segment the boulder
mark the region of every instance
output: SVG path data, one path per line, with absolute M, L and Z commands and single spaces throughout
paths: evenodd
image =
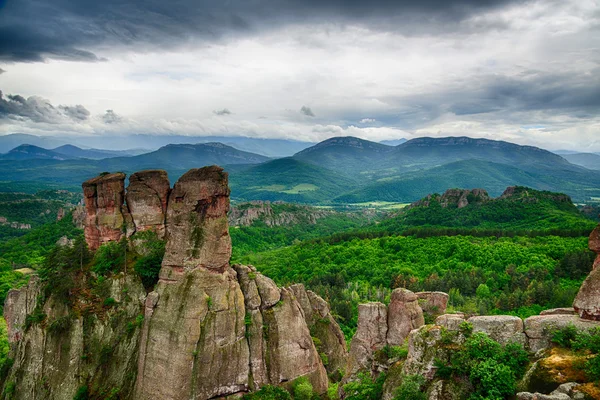
M 541 311 L 539 315 L 575 315 L 576 313 L 573 307 L 569 308 L 557 308 Z
M 397 288 L 392 292 L 388 312 L 387 322 L 388 326 L 387 337 L 387 344 L 394 346 L 399 346 L 403 344 L 411 330 L 418 328 L 424 324 L 423 312 L 419 304 L 417 295 L 409 290 L 402 288 Z
M 110 241 L 119 241 L 124 234 L 126 218 L 123 212 L 124 196 L 124 186 L 125 174 L 121 173 L 115 173 L 102 175 L 87 181 L 82 184 L 85 206 L 86 216 L 84 222 L 84 232 L 86 241 L 90 250 L 95 250 L 103 244 Z
M 579 316 L 584 319 L 589 320 L 600 321 L 600 268 L 594 268 L 587 277 L 582 284 L 573 303 L 573 307 Z
M 170 184 L 166 171 L 160 170 L 147 170 L 134 173 L 130 176 L 126 194 L 126 198 L 127 206 L 133 222 L 134 232 L 140 232 L 148 230 L 156 232 L 159 238 L 163 238 L 165 234 L 165 221 L 167 209 L 167 203 L 170 190 Z
M 540 350 L 550 347 L 552 335 L 555 330 L 560 329 L 572 324 L 579 329 L 586 330 L 590 330 L 594 328 L 600 327 L 600 322 L 587 320 L 583 319 L 576 315 L 562 315 L 543 315 L 528 317 L 524 322 L 524 331 L 528 339 L 529 350 L 534 353 Z
M 441 326 L 449 330 L 454 331 L 459 331 L 462 323 L 466 322 L 465 318 L 463 314 L 445 314 L 437 317 L 435 321 L 435 325 Z
M 524 333 L 524 328 L 523 321 L 520 317 L 501 315 L 497 315 L 495 316 L 477 316 L 469 318 L 467 321 L 473 325 L 473 332 L 483 332 L 489 335 L 494 340 L 504 345 L 513 342 L 519 343 L 525 346 L 527 338 Z
M 449 296 L 447 293 L 441 292 L 418 292 L 416 294 L 419 301 L 418 301 L 424 313 L 428 314 L 430 317 L 435 318 L 443 314 L 445 314 L 448 302 Z

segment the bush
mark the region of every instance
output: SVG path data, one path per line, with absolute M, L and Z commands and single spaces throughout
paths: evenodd
M 502 400 L 514 394 L 515 392 L 516 379 L 509 366 L 499 363 L 492 359 L 488 359 L 475 365 L 471 371 L 470 378 L 476 389 L 475 398 L 482 398 L 490 400 Z
M 146 288 L 152 288 L 158 281 L 161 266 L 165 251 L 165 242 L 157 237 L 156 233 L 149 231 L 136 234 L 135 239 L 144 241 L 141 245 L 144 249 L 145 255 L 140 258 L 136 263 L 134 267 L 135 272 L 139 275 L 143 283 Z
M 73 396 L 73 400 L 88 400 L 89 398 L 89 391 L 87 386 L 81 386 L 77 391 L 74 397 Z
M 367 373 L 359 373 L 357 376 L 357 380 L 350 382 L 343 386 L 343 389 L 346 394 L 345 400 L 377 400 L 381 398 L 383 388 L 383 384 L 385 380 L 385 373 L 381 373 L 374 381 Z
M 96 252 L 94 259 L 93 271 L 99 274 L 104 275 L 121 271 L 124 267 L 127 242 L 124 238 L 121 242 L 109 242 L 100 246 Z
M 422 390 L 422 387 L 425 383 L 425 378 L 420 375 L 408 375 L 402 378 L 402 382 L 398 389 L 396 390 L 394 400 L 426 400 L 427 396 Z
M 293 387 L 294 399 L 297 400 L 310 400 L 313 396 L 313 387 L 306 377 L 302 377 L 297 379 L 294 383 Z
M 243 396 L 243 400 L 291 400 L 290 394 L 285 390 L 279 387 L 275 386 L 268 385 L 263 387 L 257 391 Z
M 557 330 L 553 332 L 552 337 L 552 342 L 563 348 L 571 348 L 572 344 L 576 337 L 578 332 L 576 327 L 572 324 L 570 324 L 565 327 Z
M 327 390 L 327 398 L 330 400 L 339 400 L 339 396 L 338 391 L 339 387 L 339 383 L 333 383 L 335 384 L 330 384 Z

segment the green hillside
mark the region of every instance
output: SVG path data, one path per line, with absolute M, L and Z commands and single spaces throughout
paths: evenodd
M 400 212 L 398 216 L 382 221 L 376 229 L 397 232 L 412 228 L 441 227 L 469 229 L 533 231 L 559 230 L 580 232 L 585 237 L 595 226 L 596 222 L 588 218 L 577 209 L 568 196 L 563 194 L 544 191 L 539 191 L 525 187 L 511 187 L 500 197 L 493 199 L 482 199 L 472 198 L 467 206 L 458 209 L 456 202 L 443 206 L 443 195 L 435 194 Z
M 563 169 L 558 165 L 552 169 L 541 167 L 531 171 L 527 171 L 510 165 L 478 160 L 463 160 L 437 167 L 405 174 L 396 178 L 385 178 L 343 195 L 336 197 L 334 201 L 340 203 L 358 203 L 377 200 L 383 201 L 410 202 L 423 197 L 429 193 L 442 192 L 451 187 L 466 188 L 484 188 L 493 196 L 500 195 L 507 186 L 526 186 L 541 190 L 547 190 L 563 192 L 567 193 L 575 199 L 584 200 L 592 196 L 600 196 L 600 176 L 584 169 Z
M 320 167 L 304 163 L 292 158 L 284 158 L 267 162 L 236 173 L 230 174 L 230 184 L 233 198 L 248 200 L 261 200 L 309 203 L 325 202 L 343 192 L 349 187 L 354 187 L 358 184 L 354 180 L 340 176 L 334 172 Z

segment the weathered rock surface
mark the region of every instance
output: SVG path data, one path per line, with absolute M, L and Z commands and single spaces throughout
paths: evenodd
M 576 313 L 574 309 L 575 308 L 553 308 L 555 309 L 550 309 L 542 311 L 539 315 L 575 315 Z
M 445 314 L 449 298 L 449 294 L 442 292 L 418 292 L 416 294 L 419 301 L 418 302 L 424 312 L 433 318 L 435 318 L 441 315 Z
M 445 314 L 437 317 L 435 321 L 435 325 L 441 326 L 449 330 L 454 331 L 458 331 L 462 323 L 466 322 L 464 315 L 460 314 Z
M 318 339 L 316 346 L 321 357 L 324 361 L 327 372 L 341 378 L 346 365 L 347 357 L 346 342 L 342 331 L 330 312 L 329 306 L 326 301 L 313 292 L 305 289 L 304 285 L 300 284 L 296 284 L 289 288 L 294 294 L 304 313 L 304 316 L 312 336 Z
M 273 203 L 266 201 L 250 201 L 252 202 L 242 203 L 231 209 L 228 217 L 230 226 L 248 226 L 257 220 L 261 220 L 266 226 L 279 226 L 292 225 L 301 223 L 312 224 L 316 224 L 318 220 L 327 216 L 335 214 L 335 212 L 330 210 L 320 209 L 294 204 L 288 204 L 289 211 L 287 210 L 276 212 L 273 210 L 273 206 L 278 204 L 277 202 Z
M 585 394 L 577 390 L 578 384 L 573 382 L 561 384 L 558 388 L 548 395 L 537 393 L 521 392 L 517 394 L 517 400 L 569 400 L 574 399 L 581 400 L 585 399 Z
M 84 221 L 84 233 L 88 246 L 91 250 L 95 250 L 103 244 L 110 241 L 119 241 L 124 234 L 125 216 L 123 213 L 124 195 L 124 186 L 125 174 L 121 173 L 105 174 L 82 183 L 85 205 L 86 217 Z
M 105 281 L 112 305 L 89 304 L 94 295 L 84 295 L 72 310 L 50 298 L 39 312 L 47 315 L 48 323 L 34 324 L 26 333 L 23 328 L 26 315 L 35 309 L 39 290 L 34 277 L 28 287 L 11 292 L 7 298 L 6 311 L 15 362 L 7 381 L 16 383 L 15 399 L 72 399 L 78 389 L 84 384 L 94 396 L 106 397 L 115 393 L 122 399 L 201 400 L 239 395 L 267 384 L 287 386 L 301 376 L 308 378 L 315 392 L 322 394 L 327 390 L 328 376 L 320 355 L 312 339 L 307 320 L 317 327 L 315 334 L 323 338 L 323 357 L 339 367 L 346 360 L 343 336 L 326 303 L 312 292 L 303 290 L 303 306 L 292 289 L 282 289 L 251 266 L 230 267 L 231 241 L 228 233 L 227 212 L 229 205 L 227 174 L 219 167 L 207 167 L 185 173 L 170 192 L 165 174 L 160 171 L 145 171 L 132 177 L 127 198 L 132 214 L 123 205 L 122 174 L 107 175 L 86 182 L 86 238 L 92 249 L 109 240 L 119 240 L 124 233 L 120 228 L 128 222 L 134 227 L 131 232 L 151 229 L 160 234 L 166 210 L 167 223 L 164 229 L 166 252 L 157 286 L 147 296 L 137 275 L 117 276 Z M 85 318 L 80 316 L 83 309 L 88 310 Z
M 417 295 L 409 290 L 402 288 L 396 288 L 392 293 L 388 310 L 387 325 L 388 323 L 387 342 L 390 346 L 398 346 L 402 345 L 409 334 L 411 330 L 421 327 L 424 323 L 423 312 L 419 304 Z
M 41 285 L 38 276 L 32 276 L 28 284 L 18 289 L 11 289 L 7 294 L 4 306 L 4 317 L 6 321 L 8 338 L 9 343 L 13 343 L 22 339 L 24 335 L 24 329 L 26 316 L 32 313 L 36 306 L 38 297 L 41 289 Z
M 168 227 L 166 249 L 161 272 L 161 279 L 172 280 L 186 271 L 199 267 L 218 270 L 222 270 L 227 267 L 231 254 L 231 242 L 228 231 L 227 214 L 229 207 L 229 198 L 228 175 L 219 167 L 215 166 L 189 170 L 176 182 L 169 196 L 167 211 Z
M 600 224 L 592 232 L 589 237 L 588 245 L 590 250 L 596 253 L 596 257 L 593 265 L 593 269 L 584 281 L 573 303 L 573 307 L 580 317 L 586 319 L 600 321 L 600 268 L 596 268 L 600 263 Z
M 434 379 L 437 368 L 435 366 L 435 360 L 447 360 L 450 354 L 442 342 L 442 327 L 431 325 L 425 325 L 418 329 L 411 331 L 409 338 L 409 344 L 408 355 L 403 367 L 403 374 L 408 375 L 420 374 L 429 380 Z M 465 339 L 458 335 L 455 343 L 459 344 Z
M 357 330 L 351 342 L 349 356 L 346 371 L 346 376 L 352 376 L 361 370 L 372 371 L 373 368 L 374 352 L 383 348 L 387 343 L 388 321 L 388 311 L 386 306 L 382 303 L 369 303 L 358 305 L 358 323 Z
M 15 390 L 11 398 L 17 400 L 41 399 L 58 400 L 71 400 L 81 386 L 87 386 L 92 393 L 104 392 L 106 397 L 111 391 L 118 392 L 121 398 L 132 398 L 133 382 L 131 378 L 136 372 L 139 329 L 135 322 L 145 295 L 143 287 L 136 278 L 121 276 L 115 278 L 109 288 L 108 295 L 116 300 L 117 305 L 101 316 L 73 317 L 66 306 L 52 297 L 43 305 L 42 310 L 46 315 L 46 327 L 40 324 L 33 324 L 12 346 L 11 353 L 14 357 L 14 364 L 6 378 L 5 385 L 11 382 L 15 384 Z M 37 283 L 32 281 L 28 290 L 35 291 Z
M 469 318 L 467 321 L 473 325 L 473 332 L 483 332 L 487 334 L 496 341 L 504 345 L 513 342 L 519 343 L 526 346 L 526 337 L 524 333 L 523 319 L 513 316 L 498 315 L 496 316 L 477 316 Z
M 529 350 L 534 353 L 550 346 L 553 332 L 558 329 L 563 328 L 571 324 L 577 328 L 583 330 L 589 330 L 600 326 L 600 322 L 587 320 L 583 319 L 576 315 L 562 315 L 543 315 L 528 317 L 524 322 L 524 330 L 527 337 Z
M 167 208 L 167 202 L 170 189 L 170 184 L 166 171 L 160 170 L 148 170 L 134 173 L 129 178 L 129 184 L 127 188 L 126 197 L 127 206 L 133 222 L 135 232 L 140 232 L 148 230 L 156 232 L 159 238 L 163 238 L 165 233 L 165 224 Z

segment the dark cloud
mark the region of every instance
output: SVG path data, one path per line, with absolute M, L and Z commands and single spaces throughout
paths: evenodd
M 300 110 L 301 113 L 306 116 L 311 117 L 315 117 L 315 115 L 311 109 L 311 108 L 306 106 L 302 106 Z
M 103 122 L 107 124 L 112 124 L 121 122 L 123 118 L 114 112 L 113 110 L 109 109 L 110 110 L 106 110 L 105 114 L 102 117 Z
M 65 115 L 74 120 L 84 121 L 88 119 L 90 115 L 90 113 L 85 107 L 81 105 L 69 106 L 63 106 L 59 106 L 59 107 Z
M 7 95 L 5 98 L 1 90 L 0 93 L 0 119 L 6 119 L 29 120 L 39 123 L 58 123 L 62 122 L 67 118 L 76 121 L 86 120 L 90 112 L 81 105 L 69 106 L 61 106 L 55 107 L 49 101 L 37 96 L 33 96 L 26 98 L 19 95 Z
M 95 53 L 101 46 L 131 46 L 137 49 L 149 47 L 170 48 L 197 40 L 214 40 L 235 35 L 248 35 L 290 23 L 316 22 L 364 24 L 376 29 L 402 30 L 406 34 L 459 28 L 460 22 L 474 14 L 488 9 L 527 0 L 354 0 L 234 0 L 224 1 L 202 0 L 108 0 L 104 1 L 86 0 L 56 0 L 49 2 L 33 0 L 7 1 L 0 14 L 0 60 L 34 62 L 52 58 L 86 61 L 101 61 Z M 488 27 L 475 27 L 482 30 Z
M 565 115 L 576 118 L 600 117 L 600 67 L 591 71 L 581 72 L 547 73 L 535 71 L 513 76 L 490 75 L 472 76 L 467 80 L 452 83 L 450 87 L 441 87 L 434 93 L 387 98 L 386 102 L 396 105 L 397 109 L 395 121 L 387 119 L 387 125 L 395 124 L 404 129 L 411 129 L 434 121 L 439 117 L 447 113 L 465 117 L 487 114 L 491 117 L 497 117 L 506 122 L 521 123 L 525 113 L 533 114 L 539 112 L 547 116 Z
M 212 112 L 215 114 L 220 116 L 229 115 L 233 113 L 229 110 L 230 109 L 225 108 L 221 110 L 216 110 Z

